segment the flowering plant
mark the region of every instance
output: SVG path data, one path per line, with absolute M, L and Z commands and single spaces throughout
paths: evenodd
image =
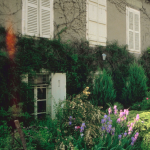
M 126 148 L 126 149 L 130 147 L 131 149 L 134 146 L 138 138 L 139 133 L 137 131 L 136 134 L 135 133 L 134 137 L 132 137 L 134 129 L 134 126 L 139 119 L 139 114 L 136 115 L 136 118 L 135 118 L 133 123 L 128 122 L 128 125 L 126 126 L 127 117 L 129 113 L 129 111 L 128 109 L 120 110 L 120 113 L 118 113 L 117 107 L 116 105 L 112 108 L 114 109 L 112 112 L 112 110 L 111 106 L 108 110 L 108 115 L 104 115 L 104 116 L 101 120 L 102 127 L 99 129 L 102 131 L 103 143 L 107 143 L 108 139 L 109 140 L 113 142 L 109 145 L 104 144 L 103 146 L 107 146 L 108 149 L 114 148 L 114 145 L 118 145 L 120 149 L 122 148 Z M 112 121 L 110 117 L 110 114 L 113 112 L 114 112 L 114 114 L 116 118 L 116 126 L 115 124 L 113 128 L 113 126 Z M 126 147 L 122 146 L 124 145 L 129 145 Z

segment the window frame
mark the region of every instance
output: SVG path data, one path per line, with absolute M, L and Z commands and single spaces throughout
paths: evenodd
M 54 11 L 53 6 L 54 0 L 50 0 L 50 34 L 48 38 L 48 36 L 44 36 L 40 34 L 42 33 L 41 31 L 42 29 L 40 19 L 41 14 L 40 13 L 41 11 L 40 6 L 41 0 L 37 0 L 38 2 L 38 26 L 37 24 L 38 28 L 38 35 L 32 34 L 28 34 L 27 31 L 27 0 L 22 0 L 22 35 L 33 36 L 45 38 L 52 39 L 54 36 Z
M 140 16 L 140 11 L 127 6 L 126 7 L 126 43 L 128 46 L 128 48 L 129 52 L 134 53 L 141 54 L 141 23 L 140 19 L 141 21 Z M 133 12 L 133 31 L 132 29 L 133 33 L 133 37 L 134 45 L 134 49 L 130 49 L 129 46 L 129 29 L 130 31 L 129 26 L 129 11 L 132 12 Z M 134 15 L 137 14 L 139 15 L 139 33 L 138 31 L 139 35 L 139 50 L 135 50 L 135 33 L 137 33 L 137 31 L 135 31 L 135 26 Z
M 35 119 L 37 119 L 39 114 L 46 114 L 44 115 L 48 114 L 48 109 L 47 111 L 48 104 L 47 106 L 48 102 L 48 96 L 49 84 L 37 84 L 35 85 L 36 84 L 32 85 L 32 86 L 34 90 L 34 100 L 35 98 L 34 105 L 34 113 L 30 114 L 35 116 Z M 42 85 L 47 86 L 43 88 L 46 88 L 46 99 L 44 100 L 38 100 L 38 87 L 39 89 L 38 85 L 39 86 Z M 46 111 L 44 112 L 38 112 L 38 106 L 37 108 L 38 104 L 39 101 L 46 101 Z M 47 72 L 43 73 L 45 72 L 41 73 L 36 73 L 36 75 L 48 75 L 48 79 L 50 79 L 50 77 L 49 73 L 45 73 Z M 36 78 L 35 81 L 37 80 Z M 29 78 L 28 79 L 29 81 Z

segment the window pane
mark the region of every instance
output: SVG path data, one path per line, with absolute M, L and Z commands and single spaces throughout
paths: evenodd
M 30 74 L 29 75 L 28 81 L 32 84 L 47 84 L 49 79 L 49 75 L 38 75 L 35 77 Z
M 44 112 L 46 112 L 46 101 L 38 101 L 37 104 L 37 113 Z
M 46 88 L 37 88 L 37 99 L 46 99 Z
M 30 102 L 26 104 L 29 105 L 27 107 L 27 111 L 30 113 L 34 113 L 34 89 L 30 89 L 28 95 L 29 101 Z

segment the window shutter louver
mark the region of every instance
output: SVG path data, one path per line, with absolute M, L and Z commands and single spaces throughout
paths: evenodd
M 88 29 L 87 27 L 88 33 L 88 40 L 90 41 L 90 45 L 106 45 L 106 38 L 107 36 L 106 29 L 107 31 L 106 26 L 106 0 L 89 0 L 88 7 L 88 23 L 87 25 Z
M 38 19 L 38 0 L 27 0 L 27 16 L 26 21 L 27 19 L 26 26 L 27 27 L 26 32 L 27 34 L 32 36 L 36 35 L 34 36 L 39 36 L 39 32 Z
M 130 12 L 129 10 L 129 47 L 130 49 L 134 49 L 134 43 L 133 30 L 133 12 Z
M 52 0 L 41 0 L 40 3 L 40 36 L 43 37 L 50 38 L 51 34 L 51 30 L 50 32 L 51 26 L 51 10 L 50 12 L 51 5 L 50 1 Z
M 139 23 L 140 25 L 139 19 L 139 15 L 137 14 L 136 13 L 134 19 L 135 19 L 134 23 L 135 21 L 135 50 L 139 50 L 139 41 L 140 43 L 139 38 L 140 38 L 139 35 Z
M 127 19 L 128 17 L 127 22 L 127 35 L 129 50 L 135 51 L 136 52 L 140 52 L 140 12 L 138 11 L 127 7 Z

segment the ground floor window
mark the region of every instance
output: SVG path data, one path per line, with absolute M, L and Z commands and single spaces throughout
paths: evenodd
M 49 75 L 47 74 L 37 74 L 36 77 L 31 75 L 29 75 L 28 82 L 30 82 L 32 86 L 32 90 L 34 97 L 35 102 L 34 103 L 34 113 L 31 115 L 34 115 L 36 119 L 41 119 L 46 117 L 47 108 L 46 105 L 47 107 L 48 95 L 47 97 L 48 89 Z

